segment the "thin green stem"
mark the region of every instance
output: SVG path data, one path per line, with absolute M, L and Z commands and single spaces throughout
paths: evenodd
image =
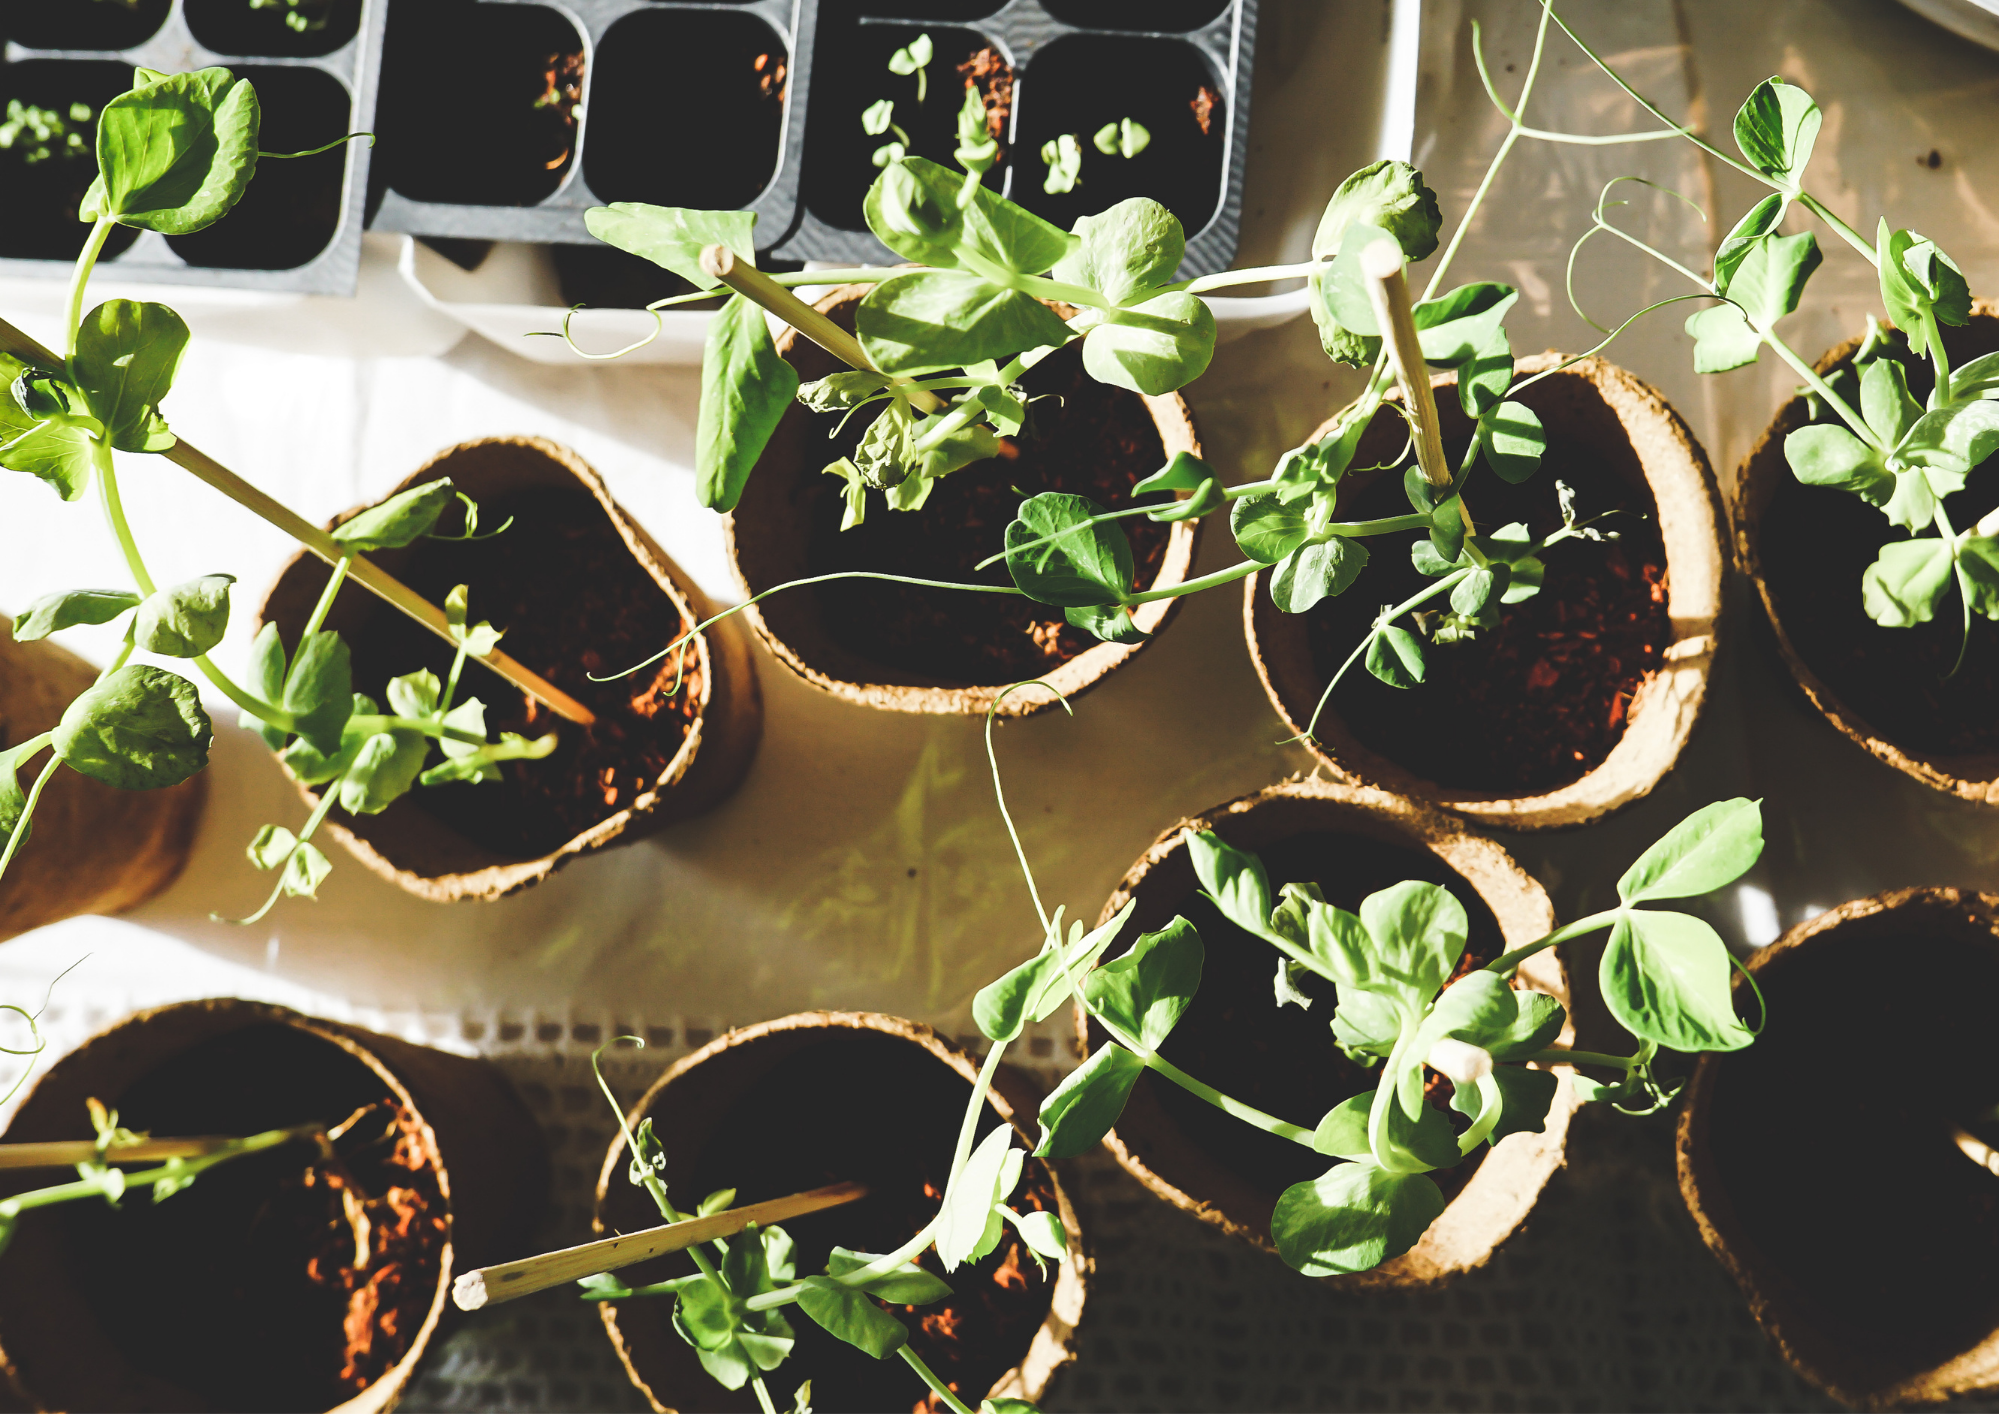
M 333 567 L 328 580 L 299 638 L 302 647 L 321 628 L 331 608 L 351 564 L 351 556 L 344 555 Z M 285 682 L 290 683 L 290 669 Z M 296 669 L 296 659 L 291 666 Z
M 1487 1140 L 1501 1117 L 1504 1101 L 1497 1082 L 1490 1073 L 1480 1077 L 1476 1083 L 1481 1103 L 1479 1116 L 1465 1132 L 1457 1138 L 1461 1158 L 1470 1155 L 1477 1146 Z
M 1879 267 L 1878 255 L 1875 249 L 1843 220 L 1810 194 L 1800 190 L 1795 194 L 1798 202 L 1816 215 L 1858 252 L 1873 266 Z
M 1239 285 L 1287 279 L 1308 277 L 1321 267 L 1321 261 L 1311 260 L 1303 262 L 1232 270 L 1196 278 L 1168 289 L 1180 289 L 1192 294 Z
M 1359 538 L 1402 531 L 1427 528 L 1431 523 L 1429 515 L 1413 514 L 1357 522 L 1334 522 L 1325 527 L 1323 533 L 1330 538 Z
M 975 572 L 984 570 L 994 565 L 1026 553 L 1052 544 L 1066 536 L 1092 526 L 1146 514 L 1165 508 L 1160 504 L 1134 507 L 1093 516 L 1059 531 L 1022 544 L 1010 546 L 998 554 L 989 557 L 975 565 Z
M 1133 1048 L 1147 1066 L 1175 1084 L 1235 1118 L 1277 1137 L 1289 1140 L 1308 1148 L 1313 1146 L 1313 1131 L 1284 1121 L 1234 1099 L 1187 1074 L 1154 1052 Z
M 53 754 L 36 778 L 26 797 L 22 811 L 9 832 L 4 849 L 0 851 L 0 877 L 4 877 L 7 867 L 29 832 L 27 827 L 32 819 L 39 797 L 47 782 L 61 763 L 61 758 Z M 18 760 L 24 761 L 34 753 L 24 752 Z M 44 740 L 50 735 L 45 733 Z
M 285 858 L 276 868 L 277 880 L 263 904 L 251 915 L 238 919 L 230 919 L 211 913 L 211 920 L 243 926 L 250 926 L 262 920 L 283 896 L 286 884 L 286 873 L 292 858 L 300 847 L 308 842 L 338 800 L 339 788 L 342 777 L 323 785 L 318 802 Z
M 1472 225 L 1476 212 L 1520 135 L 1519 127 L 1511 127 L 1487 169 L 1441 258 L 1428 281 L 1420 302 L 1429 300 L 1434 296 L 1459 248 Z
M 751 1378 L 751 1382 L 763 1414 L 777 1414 L 775 1406 L 764 1380 L 761 1375 L 753 1374 Z
M 1714 289 L 1709 281 L 1690 269 L 1641 240 L 1602 218 L 1601 214 L 1593 213 L 1593 220 L 1599 228 L 1638 248 L 1683 275 L 1705 291 Z
M 1057 697 L 1066 712 L 1071 711 L 1067 700 L 1060 692 L 1037 679 L 1030 683 L 1011 684 L 994 698 L 987 710 L 984 728 L 985 743 L 997 804 L 1007 829 L 1045 936 L 1054 929 L 1050 917 L 1042 901 L 1014 820 L 1007 806 L 993 738 L 993 727 L 998 708 L 1006 696 L 1018 688 L 1028 686 L 1042 686 Z M 1062 939 L 1057 936 L 1054 944 L 1060 949 Z
M 1629 1071 L 1635 1062 L 1635 1057 L 1559 1048 L 1549 1048 L 1526 1055 L 1511 1058 L 1526 1063 L 1586 1065 L 1625 1070 Z
M 1616 923 L 1624 912 L 1623 907 L 1599 912 L 1560 928 L 1537 941 L 1505 953 L 1488 964 L 1483 969 L 1507 978 L 1527 959 L 1540 952 Z
M 1764 341 L 1837 412 L 1853 433 L 1877 452 L 1885 454 L 1890 450 L 1856 410 L 1769 327 L 1756 330 Z
M 952 1392 L 949 1388 L 908 1345 L 899 1346 L 898 1353 L 918 1374 L 941 1401 L 956 1414 L 973 1414 L 972 1410 Z
M 1309 737 L 1314 733 L 1318 718 L 1324 710 L 1333 692 L 1346 673 L 1388 625 L 1393 623 L 1396 618 L 1447 591 L 1473 572 L 1472 565 L 1459 569 L 1437 581 L 1418 594 L 1378 616 L 1369 632 L 1357 645 L 1333 676 L 1316 705 L 1302 736 Z
M 252 694 L 236 683 L 204 654 L 195 657 L 191 660 L 218 690 L 242 711 L 288 733 L 297 731 L 296 720 L 292 714 Z
M 144 562 L 125 516 L 118 488 L 112 451 L 108 443 L 93 439 L 90 444 L 100 492 L 100 498 L 106 517 L 132 576 L 142 595 L 150 596 L 157 588 Z
M 69 290 L 64 328 L 64 355 L 66 360 L 74 356 L 83 312 L 83 301 L 88 281 L 115 222 L 110 215 L 102 215 L 97 218 L 73 269 Z
M 1611 145 L 1686 137 L 1685 131 L 1677 128 L 1633 134 L 1587 135 L 1565 133 L 1528 127 L 1519 128 L 1520 135 L 1543 141 L 1576 145 Z
M 1128 605 L 1133 605 L 1180 597 L 1239 580 L 1264 567 L 1261 562 L 1250 560 L 1229 568 L 1190 580 L 1169 588 L 1142 592 L 1128 596 L 1122 602 Z
M 298 1127 L 267 1131 L 246 1137 L 224 1148 L 196 1157 L 172 1160 L 156 1168 L 127 1173 L 123 1181 L 126 1192 L 167 1182 L 179 1183 L 227 1161 L 307 1137 Z M 0 1217 L 13 1218 L 26 1211 L 65 1202 L 104 1196 L 104 1188 L 96 1181 L 84 1179 L 15 1195 L 0 1202 Z

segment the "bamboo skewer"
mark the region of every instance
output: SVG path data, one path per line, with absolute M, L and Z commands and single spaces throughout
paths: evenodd
M 869 1193 L 865 1184 L 849 1181 L 703 1217 L 698 1217 L 563 1249 L 534 1257 L 465 1272 L 455 1279 L 452 1295 L 455 1305 L 468 1311 L 569 1283 L 740 1232 L 752 1223 L 768 1224 L 856 1201 Z
M 1454 479 L 1445 459 L 1438 417 L 1414 319 L 1401 253 L 1393 241 L 1378 240 L 1362 251 L 1359 262 L 1374 313 L 1408 407 L 1416 424 L 1416 448 L 1419 466 L 1431 487 L 1443 489 Z
M 748 263 L 740 260 L 727 246 L 717 244 L 704 248 L 701 259 L 703 271 L 776 315 L 830 353 L 859 370 L 878 371 L 855 337 Z M 906 390 L 911 404 L 926 413 L 937 413 L 946 405 L 928 390 L 911 387 Z
M 334 538 L 181 438 L 164 456 L 212 487 L 285 532 L 331 565 L 347 558 L 350 577 L 455 647 L 444 612 L 363 556 L 341 545 Z M 478 660 L 567 720 L 587 727 L 595 722 L 594 712 L 497 648 Z M 14 325 L 0 319 L 0 350 L 47 368 L 61 368 L 64 362 Z
M 201 1157 L 241 1144 L 242 1136 L 198 1136 L 173 1138 L 142 1138 L 131 1144 L 109 1146 L 101 1152 L 94 1140 L 26 1142 L 0 1145 L 0 1169 L 69 1167 L 92 1162 L 127 1163 Z M 293 1138 L 311 1138 L 324 1133 L 324 1127 L 314 1122 L 291 1127 L 287 1132 Z

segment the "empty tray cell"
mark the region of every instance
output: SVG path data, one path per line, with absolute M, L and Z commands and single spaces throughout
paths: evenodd
M 1182 33 L 1205 27 L 1229 8 L 1231 0 L 1043 0 L 1044 7 L 1053 18 L 1077 28 Z
M 266 0 L 253 5 L 250 0 L 184 0 L 184 19 L 197 42 L 218 54 L 266 57 L 314 57 L 333 53 L 354 38 L 360 25 L 361 0 Z M 118 0 L 90 0 L 99 8 L 114 8 Z
M 584 153 L 584 181 L 604 201 L 630 201 L 704 209 L 738 209 L 753 202 L 775 176 L 782 154 L 783 117 L 790 56 L 777 32 L 756 15 L 738 12 L 661 9 L 631 13 L 612 25 L 597 46 Z
M 131 67 L 123 63 L 48 59 L 0 66 L 0 104 L 6 109 L 0 127 L 0 189 L 6 193 L 6 219 L 0 222 L 0 257 L 71 260 L 82 250 L 91 226 L 77 219 L 80 202 L 97 173 L 95 154 L 96 117 L 106 101 L 131 87 Z M 116 225 L 110 234 L 103 259 L 125 250 L 137 236 L 131 228 Z
M 52 3 L 48 0 L 11 0 L 0 8 L 0 30 L 8 40 L 30 48 L 113 51 L 134 47 L 154 35 L 162 26 L 170 10 L 170 0 L 134 0 L 129 6 L 121 0 L 68 0 L 64 3 Z
M 1016 154 L 1011 192 L 1014 200 L 1066 230 L 1081 216 L 1100 212 L 1124 199 L 1146 196 L 1162 203 L 1178 217 L 1191 238 L 1214 218 L 1224 189 L 1227 123 L 1221 83 L 1201 51 L 1181 40 L 1073 35 L 1057 39 L 1036 54 L 1021 79 Z M 1079 183 L 1067 193 L 1047 193 L 1042 146 L 1064 134 L 1075 134 L 1083 152 Z M 1150 134 L 1150 142 L 1133 158 L 1100 152 L 1092 139 L 1104 128 L 1129 117 Z
M 803 195 L 808 208 L 825 223 L 848 230 L 866 230 L 862 201 L 881 170 L 872 159 L 882 146 L 899 140 L 896 127 L 908 135 L 907 152 L 956 169 L 957 119 L 970 73 L 978 73 L 990 129 L 1002 138 L 1001 160 L 985 174 L 985 183 L 998 191 L 1007 156 L 1005 137 L 1013 89 L 1011 68 L 983 34 L 965 28 L 863 23 L 823 11 L 814 55 L 813 92 L 804 144 Z M 925 99 L 919 104 L 917 74 L 897 74 L 888 67 L 892 56 L 926 33 L 932 42 L 932 58 L 925 70 Z M 888 117 L 893 126 L 873 135 L 864 128 L 863 113 L 884 100 L 893 105 Z
M 822 0 L 821 12 L 823 25 L 827 17 L 844 18 L 863 15 L 876 19 L 905 20 L 919 24 L 964 22 L 987 18 L 1004 7 L 1006 0 Z
M 170 246 L 191 266 L 274 270 L 295 268 L 309 262 L 332 241 L 341 214 L 345 151 L 338 147 L 308 157 L 260 160 L 252 181 L 235 207 L 217 223 L 192 235 L 168 237 Z M 255 86 L 261 111 L 259 147 L 266 152 L 298 152 L 322 146 L 347 132 L 352 99 L 340 82 L 317 68 L 241 66 L 234 71 Z
M 537 5 L 444 0 L 391 7 L 381 81 L 378 124 L 381 140 L 373 163 L 386 185 L 412 200 L 471 205 L 534 205 L 556 191 L 573 157 L 584 64 L 584 45 L 574 26 L 557 11 Z

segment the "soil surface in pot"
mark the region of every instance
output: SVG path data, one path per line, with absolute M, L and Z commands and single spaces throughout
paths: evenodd
M 1800 484 L 1786 468 L 1779 474 L 1771 501 L 1759 516 L 1758 554 L 1772 603 L 1800 659 L 1875 732 L 1904 749 L 1927 754 L 1993 754 L 2000 745 L 1993 703 L 2000 691 L 2000 646 L 1990 622 L 1975 616 L 1968 644 L 1955 595 L 1949 613 L 1909 629 L 1880 627 L 1864 611 L 1861 578 L 1886 543 L 1906 537 L 1876 509 L 1851 494 Z M 1996 462 L 1991 457 L 1969 476 L 1966 487 L 1943 502 L 1955 527 L 1968 527 L 1996 506 Z M 1988 317 L 1963 330 L 1947 330 L 1947 346 L 1955 364 L 1993 347 L 1994 320 Z M 1934 385 L 1932 364 L 1903 357 L 1911 393 L 1922 404 Z M 1963 643 L 1964 663 L 1952 675 Z
M 833 1246 L 880 1254 L 894 1250 L 936 1215 L 970 1084 L 908 1042 L 874 1031 L 838 1031 L 780 1062 L 746 1091 L 702 1148 L 691 1185 L 675 1201 L 689 1207 L 710 1191 L 734 1186 L 739 1206 L 850 1179 L 868 1183 L 871 1195 L 852 1204 L 783 1223 L 796 1245 L 799 1276 L 822 1273 Z M 946 1301 L 919 1307 L 884 1306 L 909 1328 L 912 1348 L 966 1404 L 976 1407 L 997 1379 L 1022 1360 L 1049 1310 L 1056 1270 L 1043 1277 L 1010 1224 L 994 1254 L 946 1276 L 933 1247 L 919 1258 L 920 1265 L 949 1282 L 955 1294 Z M 943 1411 L 901 1359 L 873 1360 L 793 1309 L 786 1314 L 798 1341 L 788 1361 L 770 1377 L 775 1395 L 810 1377 L 815 1411 Z M 1007 1200 L 1017 1212 L 1057 1209 L 1054 1187 L 1041 1161 L 1028 1159 L 1020 1186 Z M 990 1109 L 980 1125 L 980 1138 L 995 1125 Z
M 480 526 L 488 529 L 514 517 L 506 531 L 475 541 L 424 540 L 401 574 L 404 582 L 437 604 L 458 584 L 469 584 L 469 616 L 503 628 L 502 649 L 592 709 L 598 720 L 589 729 L 564 721 L 477 662 L 467 661 L 457 701 L 475 695 L 485 703 L 489 737 L 511 730 L 534 738 L 553 729 L 561 738 L 554 753 L 544 760 L 503 762 L 501 782 L 418 787 L 408 798 L 471 841 L 501 853 L 531 858 L 551 852 L 651 791 L 680 748 L 696 714 L 703 685 L 695 643 L 631 678 L 593 683 L 589 675 L 621 669 L 657 653 L 688 627 L 673 602 L 637 561 L 594 497 L 581 490 L 551 489 L 490 498 L 480 505 Z M 449 645 L 402 614 L 377 610 L 362 632 L 351 636 L 354 687 L 382 703 L 388 680 L 424 667 L 446 680 L 453 656 Z
M 1892 1347 L 1916 1369 L 1967 1349 L 1992 1331 L 1999 1317 L 1992 1258 L 1999 1241 L 1994 1178 L 1955 1147 L 1951 1131 L 1956 1124 L 1992 1139 L 1989 1117 L 1995 1102 L 1993 1058 L 2000 1041 L 1993 1000 L 2000 977 L 1992 935 L 1976 923 L 1950 928 L 1913 921 L 1901 936 L 1879 926 L 1858 936 L 1816 938 L 1807 952 L 1778 958 L 1758 977 L 1770 1019 L 1754 1046 L 1718 1059 L 1709 1135 L 1715 1166 L 1747 1237 L 1787 1276 L 1798 1297 L 1820 1308 L 1827 1333 L 1868 1348 Z M 1894 1020 L 1919 1028 L 1923 1040 L 1883 1044 L 1870 1025 Z
M 1311 973 L 1298 980 L 1299 989 L 1313 1000 L 1309 1009 L 1274 1004 L 1274 979 L 1280 955 L 1270 944 L 1230 924 L 1209 901 L 1194 893 L 1177 906 L 1204 940 L 1200 990 L 1160 1053 L 1181 1069 L 1225 1094 L 1290 1122 L 1312 1129 L 1334 1105 L 1376 1087 L 1382 1070 L 1354 1064 L 1336 1048 L 1330 1029 L 1336 997 L 1333 985 Z M 1431 854 L 1345 833 L 1311 832 L 1259 849 L 1275 896 L 1286 882 L 1318 882 L 1328 902 L 1353 913 L 1366 896 L 1408 878 L 1443 885 L 1465 905 L 1470 937 L 1452 982 L 1501 954 L 1506 946 L 1496 918 L 1468 883 Z M 1149 1073 L 1138 1082 L 1149 1087 L 1192 1145 L 1274 1200 L 1286 1187 L 1324 1174 L 1332 1161 L 1297 1144 L 1259 1131 Z M 1427 1069 L 1427 1096 L 1462 1133 L 1469 1121 L 1449 1107 L 1451 1084 Z M 1451 1199 L 1476 1169 L 1485 1147 L 1459 1165 L 1430 1175 Z M 1104 1040 L 1093 1025 L 1093 1047 Z
M 807 575 L 863 570 L 966 583 L 1012 584 L 1003 564 L 978 572 L 973 566 L 1003 549 L 1005 530 L 1024 498 L 1049 490 L 1083 495 L 1112 510 L 1169 497 L 1134 498 L 1131 488 L 1165 463 L 1164 443 L 1139 396 L 1096 382 L 1083 371 L 1079 346 L 1072 345 L 1031 370 L 1023 381 L 1034 401 L 1021 437 L 1003 440 L 1003 456 L 972 464 L 941 479 L 918 511 L 891 511 L 874 492 L 864 524 L 842 532 L 843 494 L 841 480 L 806 469 L 812 503 Z M 929 589 L 881 581 L 856 580 L 816 587 L 828 636 L 868 661 L 961 684 L 1002 685 L 1043 674 L 1097 645 L 1097 638 L 1064 622 L 1062 610 L 1018 596 Z M 1137 517 L 1120 523 L 1132 541 L 1135 589 L 1151 583 L 1164 559 L 1170 528 Z M 858 415 L 827 445 L 822 466 L 853 453 L 868 424 Z M 840 415 L 826 413 L 814 420 L 831 431 Z
M 1413 689 L 1392 688 L 1355 663 L 1328 703 L 1359 743 L 1422 778 L 1459 789 L 1510 795 L 1536 795 L 1574 782 L 1604 762 L 1627 728 L 1629 703 L 1675 639 L 1667 605 L 1666 558 L 1649 493 L 1585 459 L 1554 424 L 1540 471 L 1526 482 L 1512 486 L 1487 473 L 1473 477 L 1466 499 L 1481 533 L 1523 522 L 1537 538 L 1562 528 L 1555 482 L 1575 486 L 1580 519 L 1623 510 L 1598 524 L 1617 541 L 1564 540 L 1544 553 L 1545 586 L 1530 600 L 1502 607 L 1502 624 L 1470 641 L 1442 646 L 1425 639 L 1426 682 Z M 1416 571 L 1408 557 L 1414 534 L 1371 539 L 1371 560 L 1356 586 L 1307 613 L 1315 670 L 1324 684 L 1364 638 L 1381 606 L 1403 602 L 1434 581 Z M 1409 506 L 1399 474 L 1382 475 L 1342 503 L 1343 517 L 1362 519 L 1408 514 Z M 1466 450 L 1463 436 L 1445 439 L 1448 460 L 1455 466 Z M 1375 428 L 1355 460 L 1365 465 Z M 1442 596 L 1427 607 L 1448 610 Z
M 229 1161 L 157 1205 L 135 1195 L 115 1209 L 94 1202 L 65 1205 L 59 1212 L 89 1300 L 111 1341 L 138 1369 L 172 1380 L 221 1410 L 327 1409 L 347 1400 L 389 1371 L 409 1350 L 436 1298 L 450 1211 L 414 1120 L 374 1072 L 328 1042 L 285 1025 L 239 1030 L 196 1046 L 153 1071 L 120 1096 L 105 1096 L 127 1128 L 164 1135 L 250 1133 L 317 1120 L 336 1133 L 330 1162 L 303 1142 Z

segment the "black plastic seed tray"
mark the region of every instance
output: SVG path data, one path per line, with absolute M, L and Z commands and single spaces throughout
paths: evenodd
M 958 67 L 986 51 L 987 73 L 997 58 L 1013 83 L 990 185 L 1062 226 L 1131 195 L 1154 196 L 1174 210 L 1190 233 L 1184 275 L 1224 269 L 1235 252 L 1245 151 L 1256 0 L 658 0 L 398 0 L 389 20 L 374 228 L 436 237 L 588 244 L 583 211 L 616 200 L 758 213 L 757 244 L 780 259 L 883 262 L 893 258 L 866 229 L 861 200 L 877 172 L 870 155 L 887 138 L 863 132 L 862 110 L 889 97 L 914 153 L 950 164 L 965 82 Z M 1085 146 L 1081 185 L 1065 195 L 1044 192 L 1043 142 L 1073 132 Z M 1152 145 L 1133 159 L 1103 156 L 1089 145 L 1093 132 L 1128 116 L 1149 129 Z M 917 104 L 914 77 L 890 72 L 889 56 L 926 32 L 933 42 L 924 103 Z
M 0 276 L 60 277 L 80 250 L 90 229 L 76 218 L 78 205 L 94 173 L 94 114 L 112 97 L 129 88 L 134 65 L 175 72 L 220 64 L 256 84 L 262 115 L 260 147 L 271 152 L 303 151 L 372 126 L 387 0 L 331 0 L 310 12 L 324 24 L 301 32 L 287 27 L 283 6 L 254 9 L 242 0 L 14 0 L 1 9 L 0 102 L 16 101 L 68 117 L 73 103 L 90 108 L 93 119 L 69 122 L 81 141 L 26 141 L 0 152 L 0 191 L 6 195 L 6 220 L 0 223 Z M 204 231 L 175 237 L 114 227 L 99 269 L 130 280 L 289 292 L 352 295 L 356 284 L 371 152 L 359 140 L 311 157 L 262 162 L 245 196 L 226 218 Z

